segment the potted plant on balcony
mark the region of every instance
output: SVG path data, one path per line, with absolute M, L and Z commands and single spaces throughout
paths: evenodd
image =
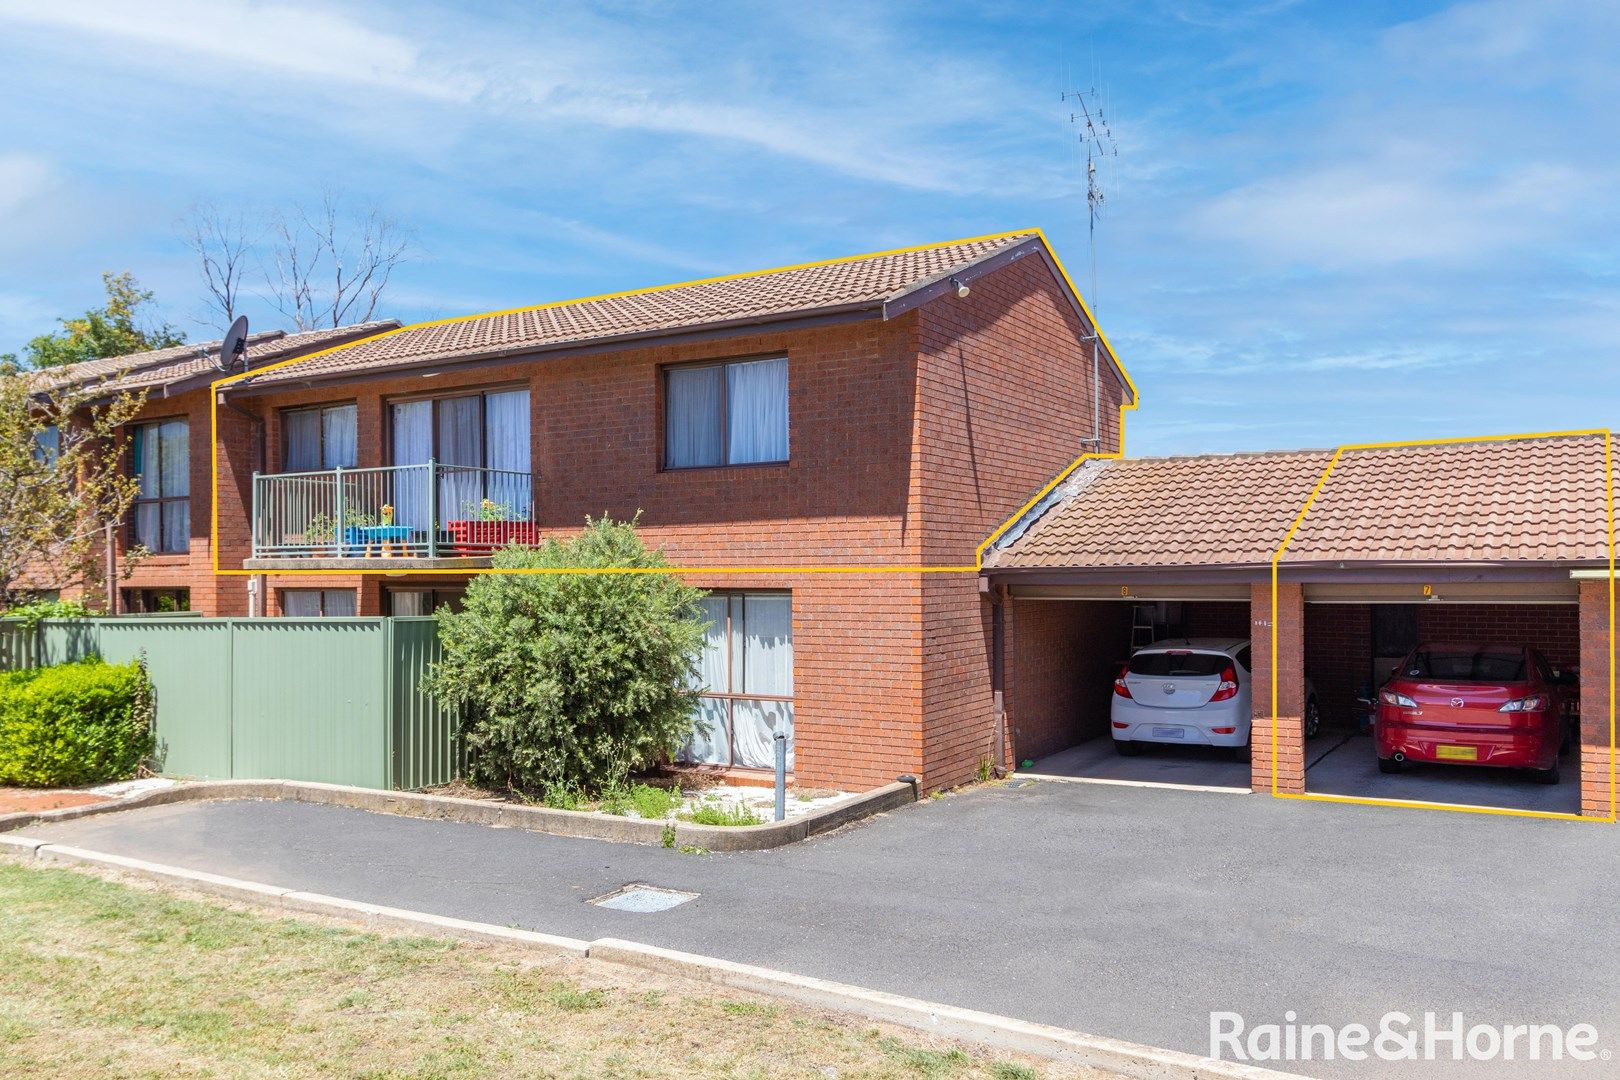
M 335 541 L 338 523 L 334 515 L 318 511 L 310 515 L 302 534 L 292 534 L 285 539 L 287 543 L 304 545 L 314 549 L 328 549 Z M 312 550 L 299 553 L 311 557 L 329 553 L 321 550 Z
M 533 547 L 539 544 L 538 527 L 533 521 L 511 520 L 511 506 L 485 498 L 477 503 L 469 503 L 463 508 L 468 517 L 447 522 L 457 554 L 463 555 L 487 555 L 497 549 L 516 544 Z

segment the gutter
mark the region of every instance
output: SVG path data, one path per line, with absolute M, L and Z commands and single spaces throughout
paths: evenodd
M 1567 562 L 1492 562 L 1464 563 L 1437 561 L 1433 562 L 1281 563 L 1278 569 L 1278 580 L 1303 583 L 1340 583 L 1357 580 L 1379 583 L 1548 582 L 1588 576 L 1607 577 L 1607 571 L 1571 569 Z M 1212 584 L 1268 581 L 1272 570 L 1269 562 L 1207 564 L 1139 564 L 1127 566 L 1067 566 L 983 567 L 980 577 L 992 583 L 1009 585 L 1114 584 Z

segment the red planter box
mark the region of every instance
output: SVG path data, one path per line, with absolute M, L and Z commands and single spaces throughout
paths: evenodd
M 514 543 L 527 546 L 538 546 L 540 541 L 537 524 L 531 522 L 461 520 L 447 522 L 456 552 L 461 555 L 486 555 Z

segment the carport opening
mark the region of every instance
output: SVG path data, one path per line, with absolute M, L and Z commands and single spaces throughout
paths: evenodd
M 1542 784 L 1526 770 L 1462 763 L 1415 763 L 1394 774 L 1381 773 L 1372 728 L 1374 700 L 1403 658 L 1417 645 L 1433 643 L 1528 646 L 1538 651 L 1558 672 L 1577 672 L 1580 654 L 1578 606 L 1572 603 L 1464 603 L 1442 601 L 1421 603 L 1308 602 L 1305 609 L 1304 668 L 1320 709 L 1322 733 L 1305 744 L 1305 787 L 1309 793 L 1578 813 L 1580 774 L 1578 739 L 1571 739 L 1560 758 L 1560 779 L 1556 785 Z M 1566 700 L 1571 728 L 1578 713 L 1578 689 L 1572 687 Z M 1453 741 L 1466 751 L 1467 733 L 1459 733 Z
M 1165 639 L 1197 638 L 1248 639 L 1250 632 L 1249 600 L 1175 599 L 1085 599 L 1015 596 L 1008 638 L 1007 711 L 1015 763 L 1026 772 L 1067 778 L 1250 789 L 1250 767 L 1245 758 L 1224 747 L 1153 745 L 1134 758 L 1117 754 L 1110 729 L 1114 680 L 1135 649 Z

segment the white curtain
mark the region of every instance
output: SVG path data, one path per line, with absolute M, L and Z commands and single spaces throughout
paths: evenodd
M 394 404 L 392 409 L 393 449 L 393 463 L 397 466 L 424 465 L 432 458 L 432 404 L 429 400 Z M 426 468 L 403 470 L 396 474 L 394 501 L 396 523 L 418 529 L 428 529 L 429 480 Z
M 321 424 L 319 412 L 314 410 L 301 410 L 285 414 L 284 430 L 286 441 L 285 462 L 287 471 L 292 472 L 316 471 L 322 467 L 321 441 Z
M 354 590 L 287 589 L 282 592 L 282 616 L 303 618 L 355 616 L 356 612 L 356 595 Z
M 485 446 L 488 469 L 504 471 L 487 477 L 486 496 L 496 503 L 508 506 L 513 520 L 526 520 L 530 517 L 532 498 L 530 420 L 528 390 L 494 392 L 485 396 Z
M 321 415 L 322 433 L 322 463 L 325 468 L 354 468 L 357 463 L 357 408 L 353 404 L 325 409 Z
M 159 427 L 160 487 L 162 495 L 167 498 L 188 496 L 190 462 L 188 444 L 189 424 L 183 420 L 163 422 Z M 161 511 L 161 551 L 184 552 L 189 549 L 189 500 L 184 499 L 178 502 L 164 504 Z
M 723 461 L 721 402 L 723 370 L 720 366 L 693 368 L 672 368 L 667 371 L 665 424 L 666 430 L 665 465 L 672 468 L 721 465 Z
M 724 596 L 706 596 L 699 603 L 703 617 L 708 623 L 694 688 L 724 693 L 730 691 L 727 662 L 727 626 L 728 598 Z M 677 755 L 677 760 L 725 765 L 729 762 L 727 715 L 727 702 L 723 699 L 701 697 L 694 710 L 694 730 Z
M 792 696 L 791 596 L 784 594 L 749 594 L 733 598 L 734 623 L 733 638 L 733 680 L 735 692 L 774 696 Z M 781 729 L 788 737 L 788 763 L 792 768 L 792 707 L 790 702 L 754 701 L 733 702 L 734 745 L 737 765 L 765 768 L 774 766 L 774 733 Z M 737 621 L 735 612 L 740 606 L 742 618 Z
M 728 446 L 727 461 L 732 464 L 784 461 L 788 459 L 788 398 L 787 359 L 779 358 L 730 365 L 726 366 L 728 410 L 727 423 Z
M 466 469 L 440 469 L 439 521 L 477 519 L 483 494 L 481 476 L 477 470 L 483 464 L 483 431 L 480 414 L 480 396 L 442 399 L 437 401 L 438 421 L 437 459 L 441 466 L 466 466 Z
M 318 617 L 321 613 L 322 590 L 289 589 L 282 592 L 282 609 L 284 617 Z

